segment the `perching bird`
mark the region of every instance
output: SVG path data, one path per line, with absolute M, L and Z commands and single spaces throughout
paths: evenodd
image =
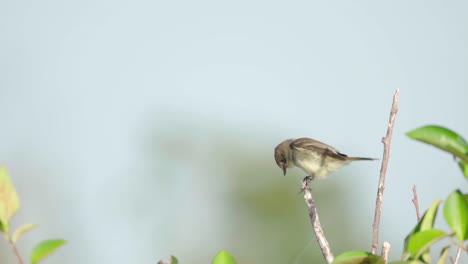
M 356 157 L 349 157 L 330 146 L 324 143 L 308 138 L 301 138 L 294 140 L 292 139 L 286 140 L 279 144 L 275 149 L 275 160 L 277 164 L 283 171 L 284 175 L 286 175 L 287 168 L 291 168 L 295 166 L 300 168 L 314 179 L 319 178 L 326 178 L 331 173 L 347 165 L 352 161 L 363 160 L 376 160 L 372 158 Z

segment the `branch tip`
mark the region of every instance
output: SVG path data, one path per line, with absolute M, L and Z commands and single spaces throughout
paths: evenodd
M 390 152 L 391 139 L 395 120 L 396 114 L 398 111 L 399 89 L 398 87 L 393 97 L 393 101 L 390 113 L 389 121 L 386 136 L 382 138 L 382 142 L 384 145 L 384 149 L 382 162 L 377 192 L 376 205 L 374 217 L 372 246 L 371 250 L 372 254 L 376 254 L 377 249 L 378 245 L 379 231 L 380 222 L 382 207 L 383 195 L 385 183 L 386 174 Z
M 388 256 L 391 246 L 389 243 L 390 242 L 384 241 L 382 248 L 381 256 L 384 260 L 386 264 L 388 261 Z
M 414 185 L 412 191 L 413 189 L 413 193 L 414 199 L 413 197 L 412 201 L 415 207 L 416 211 L 417 218 L 418 222 L 420 221 L 421 217 L 419 205 L 417 193 L 416 185 Z

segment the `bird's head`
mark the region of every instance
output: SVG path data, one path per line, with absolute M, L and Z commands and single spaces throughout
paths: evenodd
M 279 168 L 283 169 L 283 175 L 286 175 L 287 168 L 292 167 L 295 165 L 291 159 L 291 153 L 292 151 L 290 147 L 290 142 L 291 144 L 292 140 L 286 140 L 281 143 L 275 148 L 275 155 L 274 153 L 275 160 Z

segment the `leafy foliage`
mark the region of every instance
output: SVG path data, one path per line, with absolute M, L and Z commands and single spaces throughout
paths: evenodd
M 454 234 L 449 234 L 443 231 L 433 228 L 441 200 L 434 201 L 417 224 L 405 239 L 402 261 L 394 262 L 390 264 L 412 264 L 431 263 L 430 254 L 429 250 L 433 245 L 447 237 L 454 236 L 463 243 L 468 239 L 468 194 L 463 194 L 459 189 L 450 194 L 444 204 L 443 210 L 445 219 Z M 464 138 L 455 132 L 444 127 L 431 125 L 419 128 L 407 133 L 408 136 L 414 139 L 434 146 L 440 149 L 450 153 L 459 159 L 458 164 L 462 171 L 464 176 L 468 179 L 468 143 Z M 360 252 L 350 251 L 342 254 L 336 258 L 333 264 L 379 263 L 379 257 L 365 252 Z M 436 264 L 442 264 L 446 262 L 450 246 L 448 246 L 443 249 Z
M 415 233 L 410 239 L 408 245 L 408 249 L 412 256 L 412 260 L 417 260 L 420 256 L 428 250 L 430 246 L 431 246 L 440 240 L 447 236 L 444 232 L 439 230 L 432 229 L 427 230 Z
M 458 190 L 456 190 L 448 197 L 444 207 L 444 215 L 446 220 L 450 227 L 455 233 L 456 237 L 461 241 L 468 239 L 468 204 L 463 194 Z
M 64 240 L 47 240 L 39 243 L 33 250 L 31 254 L 30 260 L 32 264 L 34 264 L 40 261 L 55 251 L 60 247 L 66 243 L 66 241 Z
M 448 246 L 444 248 L 443 248 L 439 259 L 437 263 L 438 264 L 445 264 L 446 262 L 446 261 L 450 247 Z
M 431 125 L 432 126 L 425 126 L 414 130 L 407 133 L 408 136 L 414 139 L 433 145 L 454 155 L 458 157 L 468 163 L 467 154 L 468 156 L 468 144 L 466 140 L 455 132 L 451 130 L 444 127 Z
M 468 163 L 468 144 L 466 140 L 461 136 L 455 132 L 451 130 L 444 127 L 431 125 L 432 126 L 425 126 L 414 130 L 407 133 L 408 136 L 416 140 L 427 143 L 452 154 L 460 159 L 459 165 L 466 178 L 468 179 L 468 172 L 466 166 Z
M 459 166 L 466 178 L 468 181 L 468 163 L 464 161 L 459 161 Z
M 16 256 L 21 264 L 23 262 L 17 250 L 17 243 L 24 234 L 37 226 L 36 224 L 25 224 L 15 230 L 13 234 L 10 234 L 9 230 L 11 217 L 18 211 L 20 205 L 18 196 L 6 169 L 4 167 L 0 167 L 0 231 L 3 232 L 6 239 L 14 249 Z M 48 240 L 40 243 L 35 247 L 31 255 L 31 263 L 34 264 L 40 261 L 53 252 L 61 246 L 66 243 L 64 240 Z
M 20 227 L 13 233 L 12 240 L 13 243 L 17 243 L 17 242 L 23 234 L 36 227 L 37 227 L 37 224 L 26 224 Z
M 382 257 L 374 255 L 368 252 L 353 251 L 349 251 L 342 254 L 336 257 L 332 263 L 333 264 L 385 264 L 385 260 Z
M 439 204 L 441 203 L 441 200 L 437 200 L 433 202 L 429 208 L 424 214 L 421 219 L 416 226 L 405 239 L 404 246 L 403 260 L 404 259 L 409 259 L 410 255 L 409 246 L 409 242 L 413 235 L 420 232 L 433 229 L 434 224 Z M 428 250 L 421 255 L 422 260 L 426 262 L 430 262 L 430 255 Z
M 237 263 L 233 257 L 226 251 L 225 250 L 221 250 L 215 257 L 212 263 L 215 264 L 235 264 Z
M 12 216 L 16 213 L 19 208 L 20 204 L 16 191 L 11 181 L 8 173 L 5 167 L 1 167 L 0 170 L 0 223 L 1 231 L 5 232 L 9 232 L 9 221 Z

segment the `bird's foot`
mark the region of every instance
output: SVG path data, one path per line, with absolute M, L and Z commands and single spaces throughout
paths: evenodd
M 306 188 L 310 188 L 309 186 L 310 182 L 312 182 L 314 178 L 314 177 L 309 175 L 305 177 L 304 176 L 302 187 L 299 192 L 298 194 L 304 193 L 304 192 Z
M 308 175 L 304 177 L 303 182 L 306 181 L 310 182 L 315 179 L 314 178 L 314 177 L 309 175 Z

